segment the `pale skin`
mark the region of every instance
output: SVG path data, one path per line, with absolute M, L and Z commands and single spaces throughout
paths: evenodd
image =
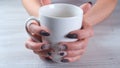
M 70 32 L 67 36 L 67 38 L 73 39 L 71 38 L 76 38 L 79 40 L 72 42 L 60 42 L 58 47 L 61 49 L 61 46 L 66 48 L 61 51 L 60 52 L 63 56 L 63 60 L 62 58 L 61 62 L 73 62 L 79 59 L 80 59 L 80 58 L 84 52 L 88 43 L 88 39 L 94 35 L 94 31 L 93 28 L 94 26 L 102 21 L 110 15 L 114 9 L 117 3 L 117 0 L 96 0 L 96 3 L 93 5 L 89 3 L 91 2 L 87 3 L 86 3 L 80 6 L 83 9 L 84 13 L 83 25 L 81 29 Z M 51 0 L 22 0 L 23 4 L 25 8 L 31 17 L 32 16 L 38 17 L 39 13 L 38 12 L 39 8 L 44 5 L 51 4 Z M 37 42 L 33 40 L 31 38 L 26 41 L 26 47 L 29 49 L 33 50 L 33 52 L 37 54 L 41 57 L 43 58 L 48 57 L 46 58 L 52 58 L 51 56 L 47 57 L 46 55 L 47 53 L 51 51 L 52 50 L 48 48 L 44 48 L 43 46 L 49 44 L 46 42 Z M 33 36 L 41 40 L 41 36 L 49 36 L 50 34 L 50 33 L 47 28 L 42 26 L 38 26 L 36 23 L 36 21 L 33 21 L 33 24 L 32 24 L 28 27 L 30 32 L 34 33 L 34 35 Z M 64 55 L 62 54 L 66 53 L 68 54 Z M 41 33 L 41 31 L 43 31 L 44 29 L 44 32 Z

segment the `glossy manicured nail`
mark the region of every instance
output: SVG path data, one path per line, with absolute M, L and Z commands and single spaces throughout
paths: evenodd
M 77 34 L 69 34 L 65 36 L 72 39 L 74 39 L 78 37 Z
M 92 5 L 93 5 L 93 4 L 90 0 L 88 3 Z
M 41 47 L 42 50 L 46 50 L 50 48 L 50 45 L 48 44 L 43 44 Z
M 47 53 L 49 57 L 50 56 L 53 54 L 50 52 Z
M 61 56 L 66 56 L 68 54 L 64 51 L 60 51 L 59 54 Z
M 61 43 L 58 47 L 59 52 L 60 51 L 67 50 L 67 45 L 63 45 Z
M 62 59 L 61 62 L 66 63 L 70 61 L 67 59 Z
M 41 29 L 40 34 L 44 36 L 48 36 L 51 35 L 47 32 L 43 30 L 42 31 Z

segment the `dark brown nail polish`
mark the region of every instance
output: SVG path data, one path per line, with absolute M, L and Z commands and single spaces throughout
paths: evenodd
M 46 50 L 50 48 L 50 45 L 46 44 L 44 44 L 41 46 L 41 50 Z
M 62 59 L 61 62 L 66 63 L 70 61 L 67 59 Z
M 67 50 L 67 45 L 63 44 L 65 45 L 59 45 L 58 47 L 59 51 L 63 51 Z
M 64 56 L 64 53 L 60 53 L 60 56 Z
M 69 34 L 65 36 L 72 39 L 74 39 L 78 37 L 77 34 Z
M 64 56 L 68 55 L 66 54 L 68 53 L 64 51 L 60 51 L 58 54 L 63 57 Z
M 51 56 L 53 54 L 50 52 L 48 52 L 48 55 Z
M 40 33 L 40 35 L 47 36 L 51 35 L 47 32 L 43 30 L 41 30 Z
M 88 3 L 92 5 L 93 5 L 93 4 L 90 0 Z

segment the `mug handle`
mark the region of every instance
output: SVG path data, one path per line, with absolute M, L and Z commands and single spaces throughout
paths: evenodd
M 42 42 L 42 39 L 40 40 L 34 37 L 33 36 L 31 32 L 28 30 L 30 29 L 28 29 L 31 24 L 34 24 L 32 22 L 33 20 L 36 21 L 39 26 L 40 26 L 40 23 L 38 19 L 34 17 L 31 17 L 27 19 L 25 23 L 25 27 L 26 31 L 31 38 L 37 42 Z M 41 36 L 41 38 L 42 38 L 42 37 Z

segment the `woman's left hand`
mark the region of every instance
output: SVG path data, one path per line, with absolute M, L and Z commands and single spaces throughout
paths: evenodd
M 85 51 L 86 47 L 88 43 L 88 39 L 94 35 L 93 29 L 92 26 L 91 26 L 87 24 L 86 25 L 86 21 L 85 23 L 83 19 L 83 25 L 81 29 L 80 30 L 76 30 L 71 32 L 67 35 L 66 36 L 67 38 L 74 39 L 79 39 L 77 41 L 73 42 L 61 42 L 58 47 L 60 51 L 59 50 L 59 55 L 64 57 L 63 58 L 61 61 L 62 62 L 73 62 L 79 59 L 80 59 L 80 58 Z M 89 2 L 84 4 L 80 7 L 83 9 L 84 13 L 84 14 L 88 12 L 86 11 L 90 11 L 88 10 L 92 7 L 91 2 Z
M 68 38 L 75 39 L 75 38 L 78 39 L 77 41 L 73 42 L 61 42 L 59 46 L 58 47 L 60 51 L 59 50 L 59 55 L 65 57 L 60 61 L 63 62 L 73 62 L 79 59 L 80 59 L 80 58 L 85 51 L 86 49 L 86 47 L 88 43 L 88 39 L 94 35 L 94 33 L 92 27 L 91 28 L 90 26 L 86 28 L 82 27 L 84 28 L 80 30 L 76 30 L 71 32 L 67 35 Z

